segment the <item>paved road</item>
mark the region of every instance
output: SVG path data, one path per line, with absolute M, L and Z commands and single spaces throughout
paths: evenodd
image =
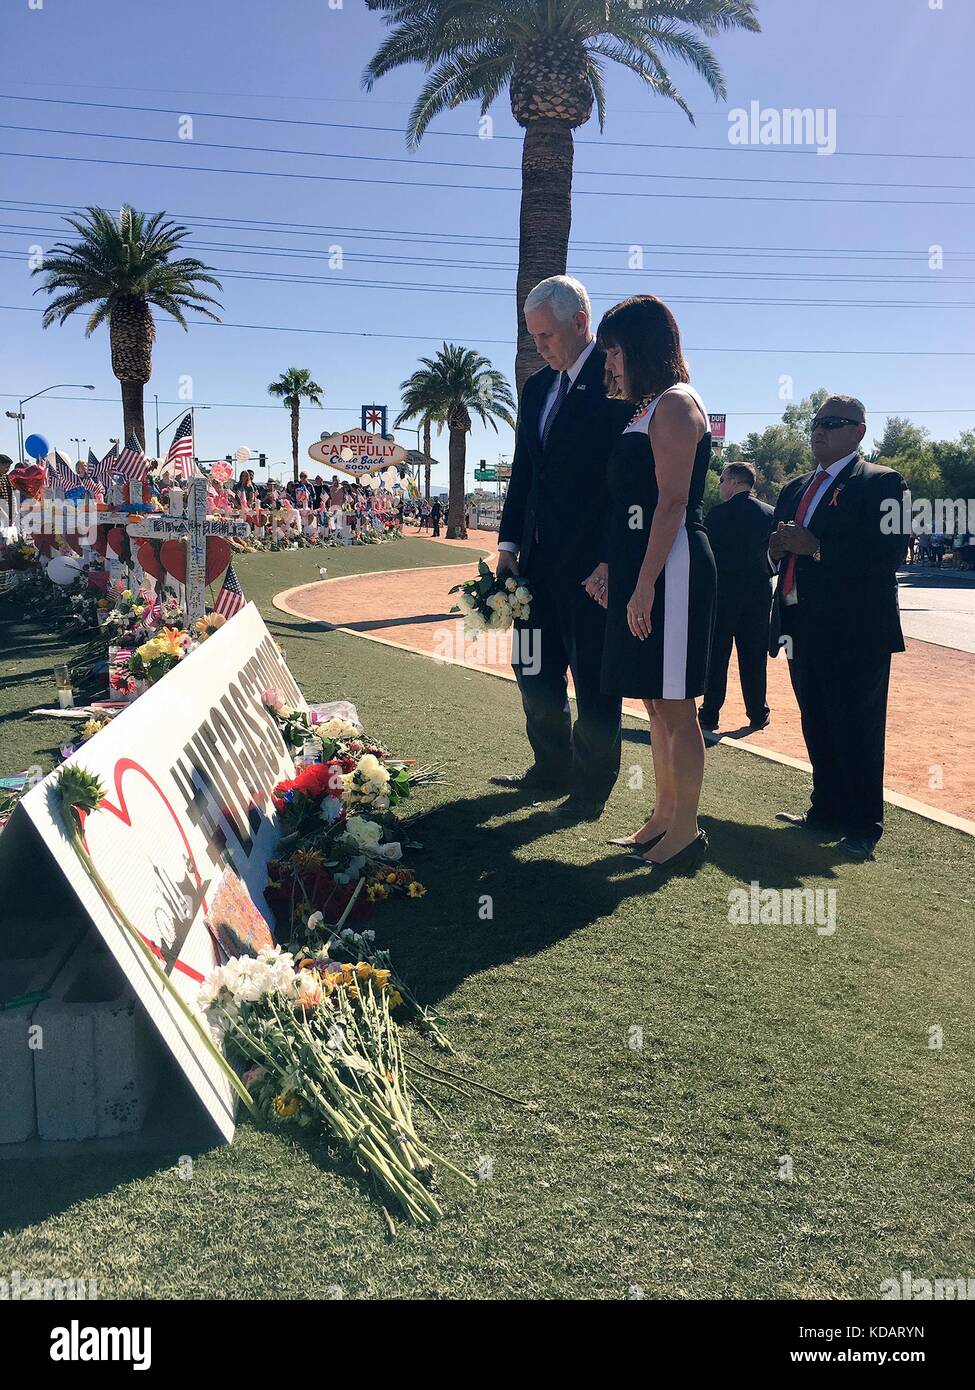
M 903 628 L 906 635 L 924 641 L 966 652 L 975 653 L 975 572 L 955 572 L 928 567 L 910 566 L 899 571 L 899 594 Z

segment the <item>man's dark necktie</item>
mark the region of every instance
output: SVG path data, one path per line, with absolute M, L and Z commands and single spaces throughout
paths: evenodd
M 561 372 L 557 392 L 545 418 L 541 432 L 541 445 L 544 450 L 553 423 L 566 396 L 570 385 L 569 378 L 567 372 Z

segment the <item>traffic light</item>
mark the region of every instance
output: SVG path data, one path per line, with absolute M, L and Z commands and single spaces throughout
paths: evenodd
M 232 466 L 234 461 L 232 455 L 228 454 L 225 458 L 226 463 Z
M 263 469 L 267 466 L 266 459 L 266 454 L 262 452 L 258 456 L 258 466 Z

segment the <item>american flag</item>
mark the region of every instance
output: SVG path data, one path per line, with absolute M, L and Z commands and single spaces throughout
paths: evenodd
M 231 562 L 227 570 L 222 587 L 214 605 L 214 611 L 222 614 L 228 619 L 235 615 L 247 602 Z
M 134 434 L 127 439 L 124 448 L 112 465 L 113 474 L 122 478 L 144 480 L 149 470 L 149 463 L 140 446 Z
M 198 474 L 193 455 L 193 428 L 192 413 L 188 411 L 175 432 L 167 457 L 167 464 L 172 466 L 174 476 L 187 479 Z
M 69 464 L 65 455 L 55 449 L 52 456 L 54 461 L 48 463 L 49 478 L 53 485 L 61 488 L 66 492 L 78 486 L 80 481 Z
M 111 485 L 113 477 L 117 469 L 118 448 L 114 443 L 101 462 L 96 458 L 93 451 L 89 448 L 88 467 L 88 473 L 95 483 L 106 489 Z

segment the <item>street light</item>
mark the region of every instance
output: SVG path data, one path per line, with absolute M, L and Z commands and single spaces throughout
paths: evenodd
M 88 441 L 81 437 L 70 437 L 70 442 L 75 443 L 78 447 L 76 456 L 77 460 L 81 460 L 82 449 L 82 445 Z
M 158 396 L 156 396 L 156 457 L 160 457 L 161 443 L 161 435 L 185 415 L 186 411 L 181 411 L 165 425 L 160 427 L 158 421 Z M 195 406 L 191 405 L 190 410 L 192 424 L 194 451 L 196 446 L 195 425 L 195 409 L 209 409 L 211 407 L 204 405 Z
M 19 401 L 18 430 L 18 445 L 20 462 L 23 466 L 25 462 L 23 442 L 24 438 L 24 407 L 26 403 L 51 390 L 58 389 L 86 389 L 91 391 L 95 390 L 95 385 L 72 383 L 59 383 L 47 387 Z M 14 418 L 13 413 L 7 412 L 10 417 Z

